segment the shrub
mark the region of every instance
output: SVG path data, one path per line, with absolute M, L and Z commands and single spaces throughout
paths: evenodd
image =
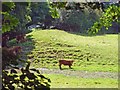
M 3 70 L 2 81 L 3 82 L 2 85 L 3 86 L 2 90 L 13 90 L 17 89 L 32 90 L 41 90 L 45 89 L 46 90 L 50 90 L 50 85 L 49 83 L 51 82 L 50 79 L 47 78 L 42 75 L 39 70 L 32 68 L 33 69 L 29 69 L 30 65 L 30 62 L 27 62 L 27 66 L 24 68 L 18 69 L 20 68 L 14 67 L 15 68 L 8 71 L 7 70 Z M 19 69 L 19 74 L 18 72 Z

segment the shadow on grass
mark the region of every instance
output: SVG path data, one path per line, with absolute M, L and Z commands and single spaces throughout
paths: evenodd
M 64 67 L 59 70 L 74 70 L 73 66 L 72 68 L 67 67 L 69 68 L 66 67 Z

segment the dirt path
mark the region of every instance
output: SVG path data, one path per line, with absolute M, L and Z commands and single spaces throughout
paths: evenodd
M 118 74 L 116 71 L 115 73 L 111 72 L 95 72 L 81 71 L 67 70 L 51 69 L 41 68 L 36 68 L 40 70 L 42 74 L 62 74 L 68 76 L 73 76 L 81 78 L 109 78 L 118 79 Z

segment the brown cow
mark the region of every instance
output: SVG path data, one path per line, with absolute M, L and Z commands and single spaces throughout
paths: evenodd
M 62 63 L 64 65 L 68 65 L 70 69 L 72 65 L 72 63 L 75 61 L 71 60 L 59 60 L 59 68 L 62 69 L 61 67 Z
M 16 39 L 17 43 L 25 42 L 26 41 L 25 34 L 21 34 L 17 36 L 16 35 Z
M 2 50 L 2 62 L 3 66 L 2 66 L 4 70 L 6 67 L 7 66 L 11 63 L 14 64 L 12 63 L 17 64 L 17 59 L 19 59 L 22 48 L 19 46 L 12 46 L 14 47 L 6 48 L 8 47 L 3 47 Z
M 10 48 L 8 48 L 8 51 L 14 54 L 15 55 L 17 55 L 21 53 L 22 52 L 22 48 L 19 46 L 14 46 Z

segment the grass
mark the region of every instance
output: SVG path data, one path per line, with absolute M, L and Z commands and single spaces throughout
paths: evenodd
M 61 59 L 72 59 L 75 61 L 72 66 L 74 71 L 79 70 L 83 71 L 96 72 L 118 72 L 118 35 L 113 34 L 109 34 L 97 36 L 83 36 L 78 34 L 74 34 L 59 30 L 32 30 L 34 31 L 28 34 L 27 33 L 28 39 L 28 41 L 24 43 L 20 43 L 19 46 L 22 46 L 24 50 L 23 57 L 24 58 L 32 57 L 33 58 L 29 58 L 32 62 L 32 66 L 30 67 L 41 68 L 50 68 L 57 69 L 59 68 L 58 64 L 58 60 Z M 110 78 L 79 78 L 75 76 L 67 76 L 60 74 L 43 74 L 46 76 L 51 79 L 51 88 L 117 88 L 118 86 L 118 80 Z M 69 66 L 62 66 L 62 68 L 70 71 L 68 67 Z M 9 44 L 13 45 L 16 45 L 15 40 L 14 40 Z
M 99 71 L 104 71 L 117 72 L 118 70 L 118 41 L 117 43 L 118 38 L 117 35 L 113 35 L 111 34 L 107 35 L 95 36 L 92 37 L 88 36 L 83 36 L 69 33 L 64 31 L 58 30 L 34 30 L 34 31 L 28 34 L 28 35 L 32 35 L 33 41 L 35 42 L 34 45 L 34 49 L 27 55 L 29 56 L 33 56 L 34 60 L 34 61 L 32 64 L 33 67 L 38 67 L 55 68 L 59 68 L 58 65 L 58 60 L 61 59 L 71 59 L 75 60 L 74 64 L 73 66 L 75 70 L 80 70 Z
M 79 78 L 71 76 L 66 76 L 58 74 L 44 74 L 45 76 L 50 78 L 52 82 L 51 83 L 51 88 L 118 88 L 118 81 L 114 79 L 106 78 Z
M 106 72 L 106 71 L 109 72 L 118 72 L 118 67 L 114 65 L 88 65 L 79 67 L 76 66 L 72 69 L 77 70 L 88 71 L 93 72 L 97 71 Z

